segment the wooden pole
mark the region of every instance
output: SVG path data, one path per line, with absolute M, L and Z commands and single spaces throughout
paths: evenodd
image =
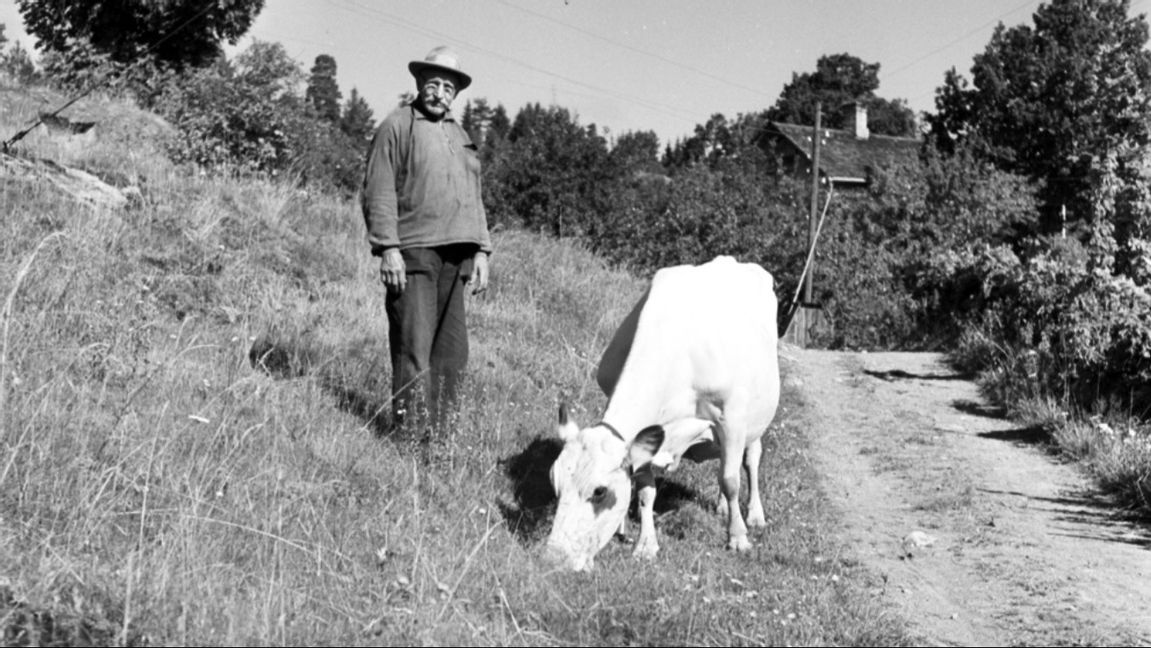
M 811 173 L 812 177 L 810 210 L 809 215 L 808 250 L 812 248 L 815 242 L 818 212 L 820 153 L 821 103 L 817 101 L 816 108 L 812 142 L 812 166 Z M 804 277 L 803 305 L 810 305 L 813 301 L 814 255 Z

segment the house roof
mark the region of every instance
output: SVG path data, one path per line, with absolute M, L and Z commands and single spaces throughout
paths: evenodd
M 832 181 L 866 183 L 874 169 L 915 160 L 921 143 L 919 139 L 872 134 L 866 139 L 858 139 L 851 130 L 819 129 L 822 134 L 820 150 L 820 171 Z M 813 127 L 777 122 L 768 123 L 768 130 L 776 132 L 792 145 L 810 161 Z

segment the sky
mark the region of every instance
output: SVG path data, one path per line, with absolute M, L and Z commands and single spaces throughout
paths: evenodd
M 381 120 L 396 104 L 401 93 L 415 88 L 406 63 L 422 59 L 435 46 L 448 45 L 457 51 L 462 69 L 473 77 L 473 85 L 457 97 L 457 109 L 468 99 L 482 98 L 505 107 L 512 118 L 526 104 L 558 105 L 571 111 L 582 125 L 594 124 L 612 137 L 631 131 L 655 131 L 663 146 L 686 137 L 716 112 L 729 118 L 770 108 L 794 73 L 812 72 L 822 55 L 846 53 L 880 66 L 878 96 L 905 100 L 915 112 L 934 111 L 933 96 L 952 66 L 969 78 L 973 57 L 984 50 L 996 25 L 1030 25 L 1039 0 L 268 0 L 249 34 L 227 50 L 231 56 L 255 39 L 278 42 L 308 71 L 319 53 L 336 58 L 338 83 L 345 100 L 354 86 Z M 22 33 L 14 0 L 0 0 L 0 23 L 6 23 L 8 37 L 33 45 Z M 1151 0 L 1131 0 L 1132 16 L 1151 10 Z

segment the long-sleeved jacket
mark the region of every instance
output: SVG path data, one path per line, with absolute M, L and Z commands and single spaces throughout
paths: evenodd
M 381 124 L 374 137 L 368 158 L 362 194 L 362 207 L 373 255 L 379 255 L 387 248 L 433 247 L 461 243 L 474 243 L 480 250 L 491 253 L 491 245 L 481 193 L 480 163 L 477 149 L 466 132 L 449 112 L 439 121 L 431 121 L 413 105 L 405 105 L 392 112 Z

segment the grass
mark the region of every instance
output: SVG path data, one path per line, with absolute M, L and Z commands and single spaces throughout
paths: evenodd
M 979 380 L 981 388 L 990 401 L 1002 406 L 1009 417 L 1042 432 L 1042 437 L 1051 450 L 1079 463 L 1093 478 L 1103 492 L 1113 497 L 1117 504 L 1142 516 L 1151 516 L 1151 424 L 1120 407 L 1104 402 L 1095 403 L 1093 414 L 1075 411 L 1060 398 L 1047 392 L 1036 378 L 1032 351 L 1004 347 L 991 341 L 981 332 L 969 331 L 951 358 L 960 367 L 973 368 L 980 367 Z
M 170 165 L 143 147 L 117 157 L 116 140 L 100 139 L 101 154 L 75 154 L 145 186 L 144 199 L 119 212 L 92 211 L 38 184 L 0 183 L 0 272 L 11 307 L 4 310 L 4 358 L 0 370 L 0 632 L 7 644 L 429 644 L 570 645 L 694 644 L 907 645 L 901 623 L 869 595 L 874 582 L 831 541 L 832 519 L 807 456 L 802 397 L 791 391 L 769 438 L 763 474 L 768 524 L 749 556 L 723 550 L 723 520 L 713 512 L 716 464 L 686 467 L 660 481 L 661 555 L 655 564 L 636 562 L 625 544 L 605 548 L 592 574 L 559 573 L 536 558 L 552 512 L 546 466 L 559 450 L 550 436 L 558 401 L 568 401 L 580 420 L 593 420 L 605 402 L 590 376 L 609 335 L 643 288 L 642 280 L 612 269 L 578 246 L 516 231 L 496 233 L 492 288 L 485 298 L 470 301 L 471 375 L 453 428 L 430 445 L 376 436 L 389 385 L 382 295 L 354 205 L 273 182 L 209 178 Z M 31 142 L 34 152 L 66 145 Z

